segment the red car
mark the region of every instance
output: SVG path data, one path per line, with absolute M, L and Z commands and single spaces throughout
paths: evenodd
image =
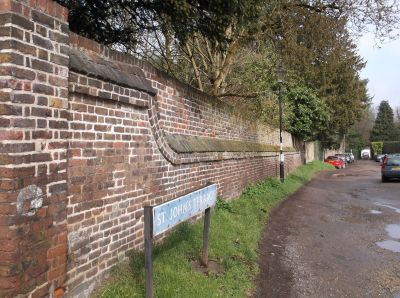
M 330 164 L 334 166 L 338 169 L 342 169 L 345 168 L 345 162 L 343 160 L 336 156 L 329 156 L 323 161 Z

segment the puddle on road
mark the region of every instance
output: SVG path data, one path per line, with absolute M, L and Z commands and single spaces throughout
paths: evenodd
M 377 202 L 375 202 L 375 205 L 388 208 L 393 210 L 397 213 L 400 213 L 400 209 L 392 206 L 388 204 L 384 204 Z
M 400 298 L 400 292 L 398 293 L 393 293 L 393 298 Z
M 391 239 L 378 242 L 375 243 L 381 248 L 389 250 L 393 252 L 400 252 L 400 241 L 398 241 L 400 238 L 400 224 L 387 224 L 385 229 Z M 392 240 L 395 239 L 397 240 Z
M 390 237 L 394 239 L 400 239 L 400 225 L 398 224 L 389 224 L 386 226 L 386 230 L 389 236 Z
M 382 214 L 382 211 L 376 210 L 370 210 L 370 213 L 373 214 Z
M 399 241 L 391 240 L 387 240 L 379 242 L 375 243 L 380 247 L 389 250 L 393 252 L 400 252 L 400 243 Z

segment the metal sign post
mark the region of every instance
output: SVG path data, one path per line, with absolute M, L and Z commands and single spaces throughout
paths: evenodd
M 208 263 L 208 250 L 209 234 L 210 218 L 211 212 L 211 208 L 207 208 L 205 211 L 204 220 L 203 243 L 202 258 L 201 260 L 202 264 L 202 265 L 207 267 Z
M 153 206 L 144 206 L 144 231 L 145 253 L 145 276 L 146 298 L 153 298 L 153 273 L 152 254 L 153 222 Z
M 201 261 L 202 265 L 207 266 L 208 262 L 208 250 L 211 207 L 216 204 L 217 190 L 215 183 L 178 198 L 156 206 L 144 206 L 144 231 L 145 253 L 145 278 L 146 298 L 153 298 L 153 282 L 152 245 L 153 237 L 166 231 L 178 224 L 204 211 L 205 211 L 204 220 L 203 247 Z

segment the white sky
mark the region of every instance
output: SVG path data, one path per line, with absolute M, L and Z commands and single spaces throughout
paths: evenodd
M 373 97 L 372 101 L 376 107 L 383 100 L 388 100 L 392 108 L 400 107 L 400 38 L 395 40 L 389 40 L 377 47 L 372 33 L 368 33 L 361 37 L 358 43 L 359 54 L 368 63 L 361 73 L 361 78 L 369 80 L 368 86 L 369 94 Z

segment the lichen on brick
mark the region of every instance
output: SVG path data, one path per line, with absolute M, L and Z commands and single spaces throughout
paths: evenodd
M 29 185 L 21 190 L 18 195 L 16 205 L 18 214 L 24 216 L 31 216 L 35 215 L 38 209 L 42 207 L 43 201 L 43 193 L 41 189 L 35 185 Z

